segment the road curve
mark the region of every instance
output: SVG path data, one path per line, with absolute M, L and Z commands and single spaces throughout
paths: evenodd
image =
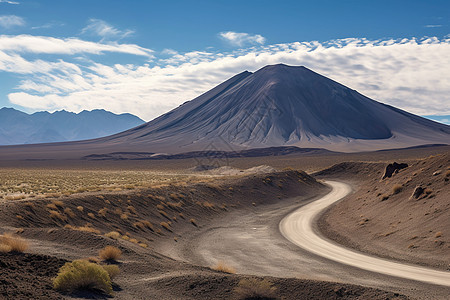
M 324 182 L 332 188 L 331 192 L 318 200 L 301 207 L 287 216 L 280 222 L 279 227 L 280 231 L 285 238 L 300 247 L 312 253 L 337 262 L 366 270 L 407 279 L 450 287 L 450 272 L 440 271 L 418 266 L 404 264 L 370 256 L 343 247 L 333 243 L 316 234 L 313 228 L 313 224 L 317 217 L 322 211 L 335 202 L 341 199 L 351 192 L 350 186 L 344 183 L 333 181 Z

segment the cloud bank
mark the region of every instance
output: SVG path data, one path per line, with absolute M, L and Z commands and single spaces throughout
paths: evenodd
M 245 70 L 254 71 L 268 64 L 283 63 L 293 65 L 302 65 L 358 91 L 371 98 L 420 115 L 450 114 L 450 38 L 440 39 L 435 38 L 390 40 L 344 39 L 320 43 L 316 41 L 257 46 L 225 53 L 200 51 L 179 54 L 175 51 L 165 51 L 162 58 L 155 57 L 150 66 L 149 57 L 155 52 L 135 45 L 92 43 L 75 39 L 60 39 L 26 36 L 10 37 L 0 35 L 0 70 L 21 73 L 16 70 L 27 70 L 27 75 L 8 97 L 11 103 L 35 110 L 55 110 L 64 109 L 76 112 L 86 109 L 104 108 L 116 113 L 131 112 L 146 120 L 150 120 L 188 100 L 192 99 L 230 77 Z M 120 52 L 143 57 L 143 64 L 124 64 L 106 65 L 95 61 L 95 57 L 88 60 L 27 60 L 24 56 L 28 53 L 56 53 L 76 55 L 84 51 L 96 54 L 107 52 Z M 45 43 L 53 43 L 59 47 L 38 47 L 33 43 L 22 43 L 36 38 Z

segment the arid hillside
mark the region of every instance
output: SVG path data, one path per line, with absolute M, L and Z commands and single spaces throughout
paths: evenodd
M 367 252 L 386 257 L 430 266 L 442 269 L 450 269 L 450 152 L 406 163 L 408 166 L 393 172 L 391 176 L 383 179 L 388 163 L 341 163 L 315 174 L 319 177 L 338 178 L 348 181 L 354 186 L 355 192 L 328 210 L 321 219 L 321 229 L 328 237 L 348 246 Z M 399 165 L 405 162 L 397 161 Z

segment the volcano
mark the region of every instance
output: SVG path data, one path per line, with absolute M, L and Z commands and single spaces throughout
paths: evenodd
M 353 152 L 411 147 L 429 144 L 450 144 L 450 126 L 438 123 L 373 100 L 349 88 L 304 67 L 279 64 L 267 66 L 253 73 L 247 71 L 240 73 L 200 96 L 145 124 L 112 136 L 86 141 L 37 145 L 5 147 L 0 147 L 0 156 L 8 149 L 16 153 L 24 151 L 29 154 L 52 153 L 62 156 L 76 153 L 80 155 L 125 151 L 173 154 L 214 149 L 225 151 L 237 151 L 256 148 L 291 146 L 311 148 L 321 148 L 334 151 Z

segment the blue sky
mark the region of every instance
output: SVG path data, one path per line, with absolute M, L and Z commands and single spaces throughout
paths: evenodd
M 27 111 L 66 109 L 72 111 L 87 109 L 104 108 L 117 113 L 130 112 L 148 120 L 198 95 L 236 73 L 246 70 L 254 71 L 267 64 L 278 63 L 301 64 L 357 90 L 373 99 L 399 107 L 420 115 L 450 115 L 450 35 L 450 1 L 200 1 L 76 0 L 52 1 L 0 0 L 0 107 L 7 106 Z

